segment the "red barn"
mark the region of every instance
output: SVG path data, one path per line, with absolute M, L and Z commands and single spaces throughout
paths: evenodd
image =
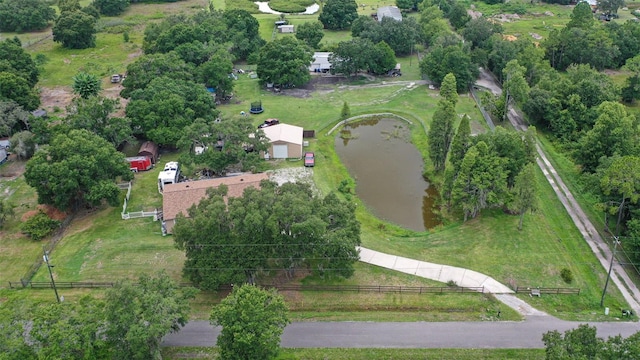
M 148 156 L 138 156 L 134 157 L 128 157 L 126 158 L 127 162 L 129 162 L 131 170 L 136 172 L 141 171 L 145 171 L 151 169 L 153 165 L 152 164 L 151 158 Z

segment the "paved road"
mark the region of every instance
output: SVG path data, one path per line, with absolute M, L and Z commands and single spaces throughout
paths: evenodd
M 612 254 L 611 249 L 581 208 L 541 148 L 537 146 L 538 157 L 537 162 L 554 191 L 572 219 L 574 223 L 604 268 L 608 269 Z M 615 284 L 631 307 L 636 313 L 640 313 L 640 291 L 627 274 L 625 270 L 618 262 L 614 262 L 611 280 Z M 501 88 L 491 75 L 483 69 L 477 84 L 489 89 L 495 94 L 501 94 Z M 522 116 L 515 109 L 510 108 L 507 115 L 510 122 L 516 130 L 527 131 L 527 126 Z
M 385 322 L 296 322 L 287 326 L 282 337 L 282 346 L 289 348 L 543 348 L 542 334 L 551 330 L 565 331 L 577 327 L 580 323 L 563 321 L 547 316 L 529 316 L 526 321 L 514 322 Z M 163 346 L 181 347 L 186 346 L 215 346 L 215 340 L 220 330 L 211 326 L 207 321 L 192 321 L 178 333 L 166 336 L 163 342 Z M 619 334 L 626 337 L 640 330 L 639 323 L 622 322 L 624 323 L 594 323 L 598 329 L 598 336 L 605 338 Z

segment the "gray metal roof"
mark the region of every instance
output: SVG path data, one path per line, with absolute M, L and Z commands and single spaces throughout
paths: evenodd
M 402 15 L 398 7 L 392 6 L 384 6 L 386 7 L 382 7 L 378 8 L 377 13 L 378 21 L 382 21 L 382 18 L 386 17 L 390 17 L 398 21 L 402 21 Z

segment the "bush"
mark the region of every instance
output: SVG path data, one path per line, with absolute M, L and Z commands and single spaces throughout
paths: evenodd
M 572 283 L 573 279 L 573 275 L 571 270 L 567 268 L 563 268 L 560 273 L 561 277 L 565 283 L 569 284 Z
M 55 229 L 59 227 L 61 223 L 59 221 L 49 218 L 44 212 L 40 211 L 35 215 L 22 224 L 21 231 L 29 236 L 34 240 L 38 241 L 52 233 Z
M 350 179 L 346 179 L 341 181 L 338 187 L 338 191 L 344 194 L 353 194 L 355 185 L 354 181 Z

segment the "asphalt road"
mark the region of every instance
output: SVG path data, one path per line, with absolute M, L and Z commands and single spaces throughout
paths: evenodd
M 542 334 L 551 330 L 565 331 L 576 327 L 581 323 L 558 320 L 550 316 L 530 316 L 525 321 L 515 322 L 510 321 L 502 322 L 296 322 L 287 326 L 282 337 L 282 347 L 291 348 L 543 348 Z M 192 321 L 179 332 L 165 337 L 162 345 L 175 347 L 190 346 L 215 347 L 215 340 L 221 329 L 212 327 L 207 321 Z M 592 323 L 598 327 L 598 337 L 605 338 L 619 334 L 626 337 L 640 330 L 640 324 L 629 322 Z

